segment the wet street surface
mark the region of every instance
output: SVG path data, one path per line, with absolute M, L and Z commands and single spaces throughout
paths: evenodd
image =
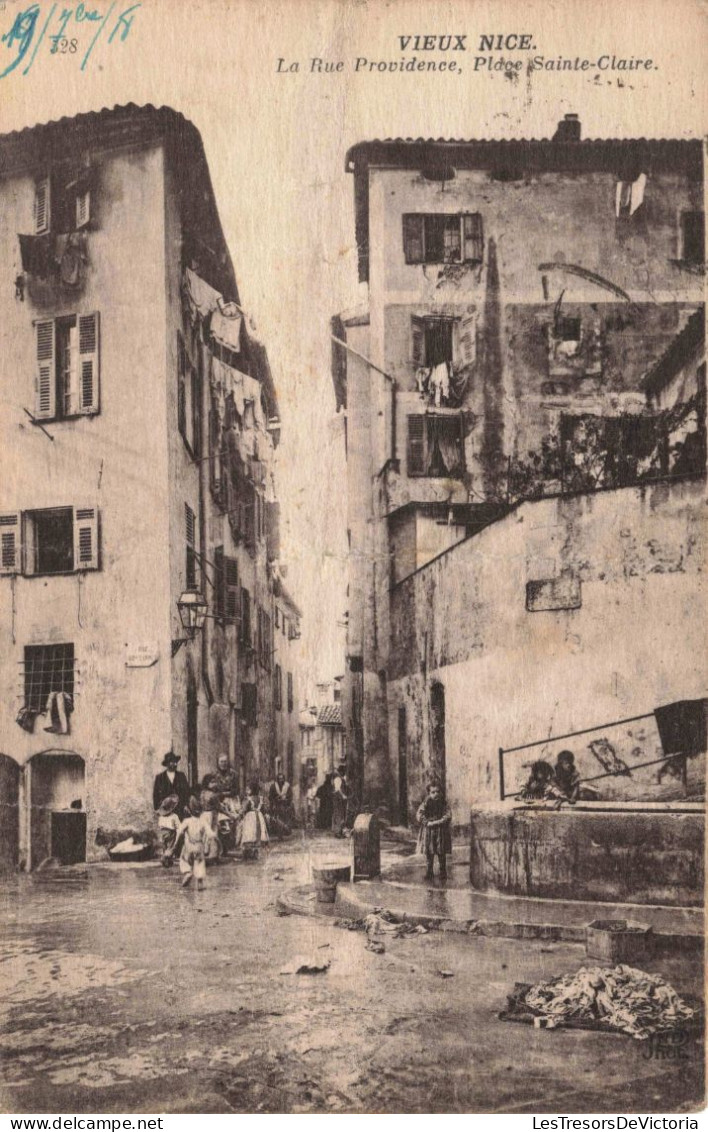
M 646 1044 L 627 1037 L 578 1031 L 545 1031 L 496 1019 L 516 981 L 530 982 L 577 969 L 585 962 L 584 948 L 574 944 L 475 938 L 444 932 L 382 938 L 384 953 L 367 951 L 365 934 L 343 930 L 327 920 L 278 915 L 278 894 L 308 879 L 310 847 L 293 837 L 257 862 L 230 861 L 209 870 L 205 892 L 181 891 L 176 871 L 154 864 L 66 869 L 5 880 L 2 892 L 2 1109 L 7 1112 L 401 1112 L 690 1112 L 701 1106 L 703 1046 L 692 1040 L 678 1060 L 651 1059 Z M 701 993 L 701 964 L 699 957 L 657 960 L 646 967 L 663 973 L 680 992 Z M 329 968 L 318 974 L 284 973 L 299 956 Z M 316 852 L 345 853 L 345 847 L 315 841 Z

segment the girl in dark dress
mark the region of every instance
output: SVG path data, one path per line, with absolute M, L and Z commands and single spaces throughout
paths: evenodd
M 452 853 L 451 830 L 451 812 L 446 802 L 439 782 L 433 781 L 428 786 L 427 796 L 418 808 L 417 819 L 421 826 L 419 837 L 419 846 L 425 853 L 427 861 L 426 879 L 432 879 L 433 875 L 434 857 L 438 857 L 440 878 L 447 878 L 446 855 Z

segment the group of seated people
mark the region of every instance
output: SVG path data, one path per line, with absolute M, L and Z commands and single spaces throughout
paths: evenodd
M 163 864 L 171 865 L 180 821 L 186 816 L 199 816 L 204 828 L 204 852 L 207 862 L 217 860 L 230 849 L 241 848 L 244 858 L 257 857 L 259 847 L 269 841 L 269 835 L 288 836 L 295 819 L 292 788 L 282 773 L 277 774 L 264 797 L 259 784 L 254 781 L 248 785 L 244 797 L 240 799 L 238 777 L 225 754 L 219 755 L 216 772 L 206 774 L 200 785 L 193 789 L 188 788 L 186 777 L 176 770 L 178 758 L 170 751 L 163 761 L 166 771 L 156 779 L 154 801 L 162 845 Z
M 580 800 L 596 800 L 600 792 L 588 784 L 582 782 L 576 767 L 574 754 L 568 750 L 563 750 L 557 756 L 555 767 L 545 760 L 537 760 L 532 764 L 529 777 L 519 794 L 519 798 L 525 802 L 552 802 L 558 809 L 565 803 L 574 804 Z

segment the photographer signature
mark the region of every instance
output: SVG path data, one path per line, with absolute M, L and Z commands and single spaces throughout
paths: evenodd
M 117 38 L 119 43 L 125 41 L 131 29 L 136 11 L 142 4 L 136 3 L 116 13 L 117 0 L 113 0 L 105 12 L 81 2 L 71 7 L 65 7 L 53 2 L 44 20 L 42 5 L 35 3 L 18 12 L 11 27 L 0 39 L 0 68 L 2 64 L 1 53 L 2 45 L 14 55 L 8 65 L 0 71 L 0 80 L 27 61 L 21 74 L 25 75 L 30 71 L 42 43 L 49 45 L 49 54 L 79 54 L 79 40 L 85 40 L 87 31 L 91 37 L 82 59 L 80 70 L 84 70 L 101 35 L 107 33 L 109 46 Z

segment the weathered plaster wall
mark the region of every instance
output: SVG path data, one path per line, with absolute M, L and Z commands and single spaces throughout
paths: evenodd
M 373 288 L 380 281 L 371 276 L 372 301 L 394 301 L 395 293 L 417 296 L 406 301 L 482 301 L 486 290 L 487 256 L 481 268 L 462 269 L 437 265 L 407 265 L 404 259 L 401 216 L 408 212 L 481 212 L 483 220 L 485 244 L 494 239 L 507 302 L 539 302 L 542 298 L 540 264 L 557 261 L 578 264 L 609 279 L 636 298 L 651 291 L 653 301 L 701 301 L 701 280 L 671 263 L 681 256 L 679 216 L 682 211 L 703 208 L 701 184 L 680 173 L 649 174 L 642 206 L 630 220 L 618 220 L 615 215 L 616 176 L 607 172 L 552 172 L 528 173 L 519 180 L 501 182 L 483 170 L 459 170 L 454 180 L 443 183 L 429 181 L 414 170 L 372 169 L 370 173 L 370 247 L 387 249 L 380 295 Z M 602 292 L 579 279 L 564 277 L 557 289 L 567 286 L 570 301 L 596 301 Z
M 410 810 L 422 793 L 431 757 L 430 687 L 437 680 L 445 687 L 447 784 L 455 822 L 466 823 L 471 806 L 499 804 L 498 750 L 653 710 L 662 703 L 705 695 L 708 676 L 704 644 L 704 483 L 687 482 L 527 503 L 394 587 L 391 597 L 391 645 L 388 692 L 389 720 L 401 704 L 407 707 Z M 580 608 L 527 613 L 526 583 L 552 578 L 572 578 L 581 595 Z M 390 752 L 397 750 L 395 732 L 391 733 Z
M 471 849 L 470 878 L 473 889 L 498 891 L 523 896 L 701 907 L 704 896 L 704 814 L 559 812 L 519 811 L 511 813 L 487 813 L 473 810 L 471 817 Z
M 93 854 L 96 826 L 142 828 L 150 821 L 152 780 L 157 753 L 168 748 L 171 737 L 169 698 L 168 548 L 165 351 L 163 155 L 158 146 L 133 153 L 95 153 L 97 180 L 91 197 L 95 228 L 88 235 L 88 265 L 83 286 L 77 290 L 43 288 L 15 301 L 10 280 L 21 270 L 17 234 L 33 231 L 34 180 L 27 176 L 0 183 L 0 261 L 6 265 L 6 285 L 0 295 L 0 334 L 3 411 L 0 417 L 0 451 L 13 454 L 13 465 L 3 462 L 0 507 L 3 511 L 82 504 L 99 506 L 101 530 L 101 570 L 69 576 L 0 578 L 0 689 L 0 750 L 22 765 L 46 749 L 79 754 L 87 766 L 83 803 L 88 812 L 88 852 Z M 29 422 L 23 409 L 34 409 L 35 340 L 33 318 L 99 310 L 100 314 L 101 358 L 100 413 L 46 425 L 53 442 Z M 77 695 L 69 736 L 46 735 L 39 719 L 31 735 L 14 722 L 24 696 L 21 677 L 24 645 L 75 642 Z M 156 663 L 150 668 L 125 668 L 129 650 L 146 644 L 154 648 Z M 22 796 L 25 823 L 29 798 Z

